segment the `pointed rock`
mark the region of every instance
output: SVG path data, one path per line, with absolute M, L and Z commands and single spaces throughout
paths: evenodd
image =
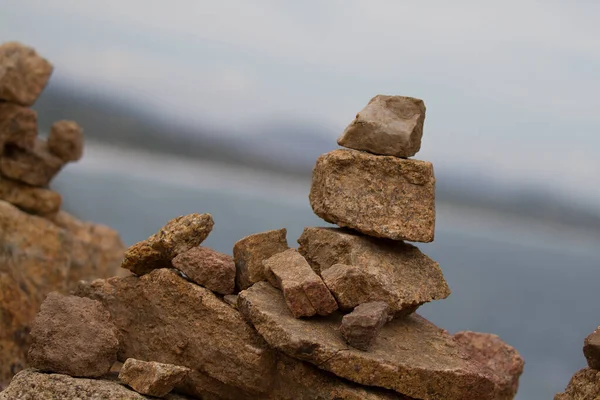
M 132 388 L 137 392 L 143 394 L 158 397 L 163 397 L 173 390 L 173 388 L 184 380 L 190 372 L 189 368 L 182 367 L 174 365 L 161 363 L 150 361 L 143 361 L 129 358 L 124 363 L 119 373 L 119 379 L 124 383 Z
M 600 371 L 589 368 L 585 368 L 574 374 L 565 390 L 565 392 L 557 394 L 554 398 L 554 400 L 595 400 L 600 398 Z
M 236 272 L 235 265 L 231 256 L 216 251 L 206 247 L 194 247 L 189 250 L 178 255 L 172 261 L 173 267 L 184 273 L 192 281 L 216 293 L 227 295 L 233 293 L 235 288 L 235 276 Z
M 48 147 L 50 151 L 65 162 L 69 162 L 78 161 L 83 156 L 83 132 L 81 127 L 76 122 L 67 120 L 62 120 L 54 123 L 51 127 L 50 133 L 48 137 Z
M 34 110 L 14 104 L 0 102 L 0 155 L 2 155 L 6 145 L 12 145 L 22 149 L 33 149 L 35 144 L 38 132 L 37 125 L 37 114 Z
M 370 302 L 359 305 L 350 313 L 343 317 L 340 329 L 342 335 L 348 344 L 353 347 L 360 350 L 367 351 L 375 341 L 381 330 L 388 319 L 388 305 L 384 302 Z
M 47 142 L 41 139 L 37 139 L 32 150 L 22 149 L 15 146 L 6 146 L 3 157 L 0 157 L 0 171 L 3 176 L 30 185 L 35 186 L 46 187 L 62 168 L 64 163 L 61 159 L 49 152 Z
M 62 198 L 60 194 L 49 189 L 32 186 L 15 181 L 0 176 L 0 199 L 8 202 L 25 211 L 30 213 L 47 217 L 54 217 L 58 212 L 62 203 Z
M 596 370 L 600 370 L 600 326 L 595 331 L 585 338 L 584 343 L 583 352 L 586 359 L 589 367 Z

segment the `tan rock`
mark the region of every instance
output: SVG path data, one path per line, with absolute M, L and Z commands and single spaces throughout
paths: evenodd
M 167 268 L 171 266 L 171 260 L 179 254 L 199 245 L 204 241 L 211 231 L 214 224 L 211 214 L 198 214 L 194 213 L 185 216 L 181 216 L 171 220 L 155 234 L 151 236 L 147 239 L 132 246 L 127 250 L 121 267 L 129 270 L 138 275 L 142 275 L 159 268 Z
M 287 232 L 286 229 L 278 229 L 254 234 L 246 237 L 238 241 L 235 245 L 233 251 L 235 264 L 237 269 L 236 282 L 236 286 L 241 290 L 248 288 L 254 283 L 266 280 L 264 270 L 263 261 L 278 253 L 285 251 L 289 248 L 286 237 Z
M 192 281 L 214 292 L 224 295 L 233 293 L 235 288 L 235 282 L 236 268 L 232 257 L 209 248 L 205 247 L 194 247 L 189 250 L 178 255 L 172 261 L 173 267 L 184 273 Z
M 147 395 L 158 397 L 163 397 L 173 390 L 173 388 L 184 380 L 190 372 L 190 368 L 150 361 L 145 361 L 128 358 L 125 362 L 120 371 L 119 378 L 122 382 L 133 388 L 136 392 Z
M 600 398 L 600 371 L 586 367 L 574 374 L 565 390 L 565 392 L 557 394 L 554 398 L 554 400 L 595 400 Z
M 62 160 L 49 152 L 47 142 L 41 139 L 37 139 L 32 150 L 23 149 L 13 146 L 7 146 L 3 155 L 0 159 L 0 171 L 3 176 L 24 183 L 35 186 L 46 187 L 61 169 L 64 164 Z
M 339 145 L 353 149 L 367 151 L 374 154 L 401 157 L 410 157 L 415 155 L 420 149 L 426 110 L 423 100 L 409 97 L 397 96 L 377 95 L 369 101 L 366 107 L 357 114 L 355 119 L 345 130 L 337 141 Z
M 82 129 L 76 122 L 67 120 L 62 120 L 54 123 L 51 127 L 48 139 L 48 146 L 50 151 L 65 162 L 70 162 L 77 161 L 82 158 L 84 142 Z
M 350 310 L 360 304 L 372 301 L 383 301 L 389 304 L 391 313 L 405 313 L 415 311 L 422 303 L 449 297 L 450 291 L 438 264 L 422 253 L 417 247 L 402 242 L 368 237 L 345 229 L 310 227 L 305 229 L 298 240 L 300 253 L 304 256 L 314 270 L 321 275 L 324 281 L 335 297 L 341 309 Z
M 46 85 L 53 70 L 53 66 L 45 59 L 39 56 L 34 49 L 23 45 L 17 42 L 8 42 L 0 45 L 0 99 L 8 102 L 20 104 L 26 106 L 32 105 L 41 93 Z
M 33 149 L 35 144 L 38 132 L 37 125 L 37 114 L 34 110 L 14 104 L 0 102 L 0 155 L 4 153 L 4 149 L 6 145 L 11 145 L 25 149 Z
M 377 156 L 361 151 L 340 149 L 320 156 L 313 171 L 312 187 L 309 197 L 314 213 L 326 221 L 344 227 L 349 227 L 371 236 L 419 242 L 430 242 L 434 240 L 435 218 L 435 181 L 432 164 L 426 161 L 410 160 L 389 156 Z
M 54 217 L 59 210 L 62 203 L 62 195 L 49 189 L 30 186 L 25 184 L 2 177 L 0 177 L 0 199 L 10 203 L 27 212 L 38 215 L 49 217 Z
M 254 326 L 270 346 L 287 354 L 292 357 L 310 362 L 341 377 L 362 384 L 388 388 L 408 396 L 423 399 L 496 399 L 498 394 L 492 377 L 487 370 L 483 372 L 480 364 L 470 360 L 460 345 L 448 333 L 415 314 L 399 319 L 395 319 L 384 326 L 378 339 L 368 353 L 347 347 L 338 330 L 342 315 L 336 313 L 317 320 L 296 319 L 287 308 L 281 292 L 266 283 L 260 282 L 239 294 L 239 307 L 242 313 Z
M 297 318 L 304 317 L 309 317 L 317 314 L 322 316 L 327 315 L 338 309 L 338 306 L 335 300 L 321 279 L 311 268 L 305 259 L 300 255 L 296 249 L 289 249 L 273 256 L 264 262 L 265 272 L 272 285 L 282 290 L 287 305 L 292 314 Z
M 238 297 L 237 295 L 226 295 L 223 297 L 223 301 L 233 307 L 233 308 L 237 309 L 237 305 Z
M 498 336 L 493 334 L 465 331 L 454 334 L 454 337 L 464 348 L 471 358 L 488 368 L 492 371 L 492 376 L 496 377 L 496 384 L 498 395 L 497 399 L 509 400 L 514 398 L 517 392 L 519 384 L 519 378 L 523 371 L 524 365 L 524 361 L 519 354 L 517 350 L 503 342 Z
M 31 366 L 43 371 L 60 373 L 78 377 L 99 377 L 108 373 L 112 365 L 117 359 L 117 353 L 119 345 L 116 328 L 111 321 L 109 312 L 97 301 L 74 296 L 64 296 L 56 292 L 52 292 L 45 299 L 32 325 L 31 334 L 32 340 L 28 355 Z
M 587 361 L 589 367 L 596 370 L 600 370 L 600 326 L 595 331 L 585 338 L 584 342 L 583 351 L 585 357 Z
M 388 321 L 388 312 L 389 308 L 386 302 L 370 302 L 359 305 L 350 313 L 344 316 L 340 327 L 340 331 L 346 342 L 351 346 L 360 350 L 367 351 L 375 341 L 385 323 Z

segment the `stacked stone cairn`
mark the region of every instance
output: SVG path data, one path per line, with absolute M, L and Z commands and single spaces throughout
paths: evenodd
M 600 398 L 600 327 L 599 327 L 584 339 L 583 352 L 588 366 L 575 373 L 566 387 L 565 392 L 557 394 L 554 399 L 557 400 L 592 400 Z
M 201 245 L 215 225 L 210 214 L 192 214 L 175 218 L 153 235 L 127 249 L 122 265 L 132 275 L 82 282 L 71 296 L 48 295 L 34 324 L 29 355 L 33 369 L 22 371 L 0 397 L 4 400 L 17 393 L 35 393 L 38 399 L 49 399 L 58 389 L 64 398 L 88 398 L 99 393 L 107 398 L 143 399 L 145 395 L 172 397 L 171 389 L 181 394 L 179 398 L 222 399 L 356 400 L 397 399 L 467 400 L 513 399 L 524 364 L 517 351 L 492 334 L 463 332 L 452 335 L 414 313 L 420 305 L 451 294 L 438 265 L 406 241 L 431 242 L 434 234 L 434 178 L 431 163 L 409 159 L 419 149 L 426 109 L 421 100 L 396 96 L 377 96 L 360 112 L 338 141 L 351 149 L 336 150 L 320 157 L 314 170 L 310 201 L 316 214 L 341 228 L 306 228 L 298 241 L 298 249 L 288 247 L 285 229 L 257 233 L 241 239 L 234 245 L 232 257 Z

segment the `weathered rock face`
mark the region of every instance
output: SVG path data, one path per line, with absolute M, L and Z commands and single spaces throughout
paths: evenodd
M 61 169 L 64 164 L 62 160 L 49 152 L 47 142 L 41 139 L 37 139 L 32 150 L 22 149 L 15 146 L 7 146 L 0 160 L 0 172 L 7 178 L 31 185 L 46 187 L 51 181 Z
M 41 57 L 31 48 L 16 42 L 8 42 L 0 45 L 0 100 L 2 100 L 27 106 L 32 105 L 38 97 L 46 85 L 53 70 L 52 66 L 48 61 Z
M 14 104 L 0 102 L 0 154 L 4 154 L 4 149 L 6 145 L 12 145 L 24 149 L 33 149 L 37 136 L 37 113 L 33 110 Z M 2 68 L 0 63 L 0 69 Z
M 237 269 L 236 282 L 238 289 L 242 290 L 248 288 L 254 283 L 266 280 L 266 276 L 264 270 L 263 262 L 274 255 L 289 249 L 286 237 L 287 232 L 286 229 L 280 229 L 263 232 L 250 235 L 238 241 L 235 245 L 233 251 L 235 264 Z
M 147 239 L 132 246 L 127 250 L 121 267 L 129 270 L 138 275 L 142 275 L 159 268 L 167 268 L 171 266 L 171 260 L 179 254 L 199 245 L 206 239 L 212 229 L 214 223 L 210 214 L 194 214 L 196 213 L 175 218 L 170 221 L 155 234 L 151 236 Z
M 583 352 L 586 359 L 589 367 L 596 370 L 600 370 L 600 326 L 595 331 L 585 338 L 584 343 Z
M 600 396 L 600 371 L 588 368 L 584 368 L 573 375 L 565 391 L 565 392 L 557 394 L 554 398 L 554 400 L 597 400 Z
M 296 318 L 312 316 L 316 314 L 324 316 L 329 314 L 338 309 L 338 306 L 335 300 L 321 279 L 311 268 L 305 259 L 300 255 L 296 249 L 290 249 L 280 253 L 276 254 L 264 262 L 265 272 L 272 285 L 281 289 L 288 307 L 291 312 Z
M 67 120 L 62 120 L 56 122 L 52 125 L 48 139 L 48 147 L 51 152 L 65 162 L 70 162 L 77 161 L 83 156 L 83 146 L 84 142 L 82 129 L 76 122 Z
M 56 292 L 51 292 L 45 299 L 32 325 L 31 334 L 32 342 L 28 353 L 30 364 L 35 368 L 45 371 L 65 374 L 77 377 L 99 377 L 106 374 L 117 359 L 117 352 L 119 348 L 116 328 L 110 320 L 110 314 L 99 302 L 85 298 L 73 296 L 64 296 Z
M 312 185 L 309 197 L 313 210 L 320 218 L 343 227 L 349 227 L 370 236 L 419 242 L 430 242 L 434 240 L 435 218 L 435 181 L 432 164 L 426 161 L 408 160 L 390 156 L 377 156 L 361 151 L 340 149 L 320 156 L 313 171 Z
M 182 367 L 169 364 L 143 361 L 131 358 L 126 360 L 119 373 L 119 379 L 139 393 L 157 397 L 163 397 L 167 394 L 172 391 L 175 386 L 183 381 L 190 372 L 189 368 Z
M 336 314 L 315 320 L 303 320 L 294 318 L 287 308 L 281 292 L 266 283 L 261 282 L 240 293 L 238 306 L 245 317 L 249 319 L 270 346 L 298 359 L 310 362 L 341 377 L 366 385 L 378 386 L 395 390 L 402 394 L 421 399 L 442 399 L 447 400 L 473 398 L 482 400 L 498 398 L 493 377 L 479 364 L 470 360 L 462 348 L 450 335 L 417 315 L 394 320 L 384 326 L 370 352 L 359 351 L 348 347 L 338 331 L 341 315 Z
M 463 347 L 472 359 L 477 361 L 492 371 L 492 376 L 496 378 L 495 382 L 497 387 L 498 396 L 497 399 L 509 400 L 514 398 L 517 392 L 519 383 L 519 378 L 523 371 L 524 365 L 524 361 L 516 350 L 502 341 L 498 336 L 493 334 L 465 331 L 454 334 L 454 337 Z
M 422 100 L 410 97 L 378 95 L 371 99 L 365 108 L 358 113 L 355 119 L 345 130 L 337 141 L 340 146 L 358 150 L 363 150 L 375 154 L 402 157 L 410 157 L 416 154 L 420 149 L 426 110 L 425 104 Z
M 401 242 L 367 237 L 345 229 L 311 227 L 306 228 L 298 240 L 300 253 L 304 256 L 314 270 L 319 273 L 336 298 L 341 309 L 349 310 L 362 303 L 373 301 L 385 301 L 390 307 L 390 312 L 395 313 L 413 311 L 423 303 L 448 297 L 450 290 L 437 263 L 422 253 L 417 247 Z
M 114 322 L 120 331 L 120 343 L 119 360 L 123 361 L 129 358 L 149 360 L 188 367 L 230 386 L 235 386 L 249 393 L 266 392 L 271 382 L 274 365 L 274 354 L 237 311 L 219 299 L 210 291 L 185 280 L 172 270 L 159 269 L 141 277 L 111 278 L 107 280 L 97 280 L 89 284 L 81 285 L 76 294 L 101 301 L 110 312 Z
M 384 302 L 371 302 L 359 305 L 350 313 L 343 317 L 340 329 L 342 335 L 348 344 L 357 349 L 367 351 L 375 341 L 385 323 L 388 321 L 388 305 Z
M 236 268 L 232 257 L 209 248 L 203 247 L 194 247 L 189 250 L 178 255 L 172 261 L 173 267 L 184 273 L 192 281 L 214 292 L 225 295 L 233 293 L 235 288 L 235 282 Z
M 5 178 L 0 176 L 0 199 L 8 202 L 27 212 L 38 215 L 49 217 L 54 216 L 59 210 L 62 203 L 62 196 L 58 193 L 48 189 L 31 186 Z

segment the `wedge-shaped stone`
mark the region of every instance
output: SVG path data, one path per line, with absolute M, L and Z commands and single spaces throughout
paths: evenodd
M 47 142 L 41 139 L 37 139 L 32 150 L 25 149 L 21 149 L 15 146 L 7 146 L 3 155 L 0 159 L 0 173 L 5 177 L 25 183 L 30 185 L 43 187 L 47 186 L 50 182 L 63 167 L 64 163 L 61 159 L 49 152 Z
M 358 351 L 347 346 L 338 330 L 342 316 L 336 313 L 324 318 L 309 320 L 295 319 L 288 309 L 281 292 L 267 283 L 260 282 L 240 293 L 238 306 L 245 317 L 249 319 L 270 346 L 298 359 L 310 362 L 341 377 L 363 384 L 384 387 L 414 398 L 442 400 L 473 399 L 485 400 L 498 398 L 493 377 L 478 363 L 471 360 L 461 347 L 449 334 L 417 315 L 394 320 L 384 326 L 377 340 L 369 352 Z
M 157 397 L 163 397 L 170 392 L 175 386 L 183 381 L 190 372 L 190 368 L 150 361 L 145 361 L 129 358 L 124 363 L 119 373 L 119 379 L 139 393 Z
M 435 181 L 432 163 L 424 161 L 402 159 L 390 156 L 377 156 L 362 151 L 340 149 L 320 156 L 313 171 L 311 191 L 309 197 L 314 213 L 326 221 L 342 227 L 349 227 L 371 236 L 419 242 L 430 242 L 434 240 L 435 218 Z
M 355 119 L 345 130 L 338 140 L 338 144 L 348 148 L 367 151 L 379 155 L 388 155 L 400 157 L 410 157 L 414 155 L 420 150 L 426 109 L 423 101 L 412 97 L 377 95 L 369 101 L 366 107 L 357 114 Z
M 348 344 L 360 350 L 367 351 L 376 339 L 385 323 L 388 321 L 388 305 L 384 302 L 369 302 L 358 306 L 350 313 L 343 316 L 340 331 Z
M 37 127 L 37 114 L 34 110 L 14 104 L 0 102 L 0 155 L 2 155 L 6 145 L 12 145 L 24 149 L 33 149 L 38 134 Z
M 62 198 L 60 194 L 51 190 L 45 188 L 35 187 L 5 178 L 0 176 L 0 199 L 10 203 L 19 208 L 29 213 L 49 217 L 54 217 L 58 212 L 62 203 Z
M 600 371 L 589 368 L 585 368 L 574 374 L 565 390 L 565 392 L 557 394 L 554 398 L 554 400 L 595 400 L 600 398 Z
M 205 247 L 194 247 L 189 250 L 178 255 L 172 261 L 173 267 L 184 273 L 192 281 L 216 293 L 227 295 L 233 293 L 235 284 L 235 278 L 236 270 L 232 257 L 209 248 Z
M 345 229 L 312 227 L 305 229 L 298 240 L 300 253 L 304 256 L 314 270 L 319 273 L 336 298 L 340 307 L 345 310 L 349 310 L 360 304 L 373 301 L 383 301 L 389 304 L 391 314 L 413 312 L 421 304 L 434 300 L 444 299 L 450 295 L 450 290 L 437 263 L 425 255 L 415 246 L 401 242 L 369 237 Z
M 583 352 L 586 359 L 589 367 L 596 370 L 600 370 L 600 326 L 595 331 L 585 338 L 584 343 Z

